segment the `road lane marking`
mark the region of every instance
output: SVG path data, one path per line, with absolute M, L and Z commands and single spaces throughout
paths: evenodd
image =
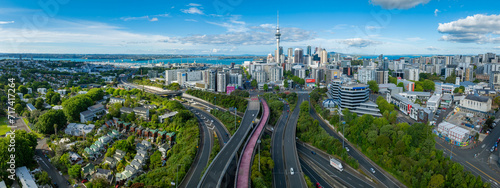
M 467 163 L 476 169 L 480 172 L 482 173 L 491 179 L 498 183 L 500 183 L 500 182 L 490 176 L 482 171 L 478 168 L 473 165 L 467 161 L 465 162 Z

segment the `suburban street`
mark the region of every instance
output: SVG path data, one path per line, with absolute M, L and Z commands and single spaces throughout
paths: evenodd
M 52 181 L 53 182 L 57 183 L 57 184 L 60 188 L 64 188 L 68 187 L 66 178 L 64 176 L 60 175 L 58 170 L 52 165 L 44 155 L 43 153 L 44 151 L 48 151 L 48 148 L 46 144 L 46 139 L 48 138 L 45 138 L 41 140 L 39 138 L 38 143 L 38 144 L 36 148 L 35 154 L 40 157 L 39 163 L 42 169 L 48 173 L 49 177 L 51 177 Z

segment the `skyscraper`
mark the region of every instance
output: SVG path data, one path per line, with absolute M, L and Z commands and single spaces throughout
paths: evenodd
M 303 63 L 303 50 L 300 48 L 296 48 L 295 50 L 294 59 L 294 63 Z
M 227 76 L 225 72 L 219 72 L 217 75 L 217 92 L 226 92 L 227 80 Z
M 280 58 L 280 35 L 281 37 L 279 26 L 279 13 L 278 11 L 277 20 L 277 28 L 275 36 L 276 36 L 277 45 L 276 52 L 277 52 L 276 55 L 276 61 L 277 63 L 281 63 Z
M 289 64 L 293 63 L 293 48 L 288 48 L 288 54 L 287 52 L 288 58 L 288 63 L 291 63 Z
M 311 46 L 307 46 L 307 54 L 305 55 L 311 56 L 312 54 L 312 50 Z

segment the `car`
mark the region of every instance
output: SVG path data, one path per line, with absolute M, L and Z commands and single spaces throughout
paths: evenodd
M 348 147 L 345 147 L 346 151 L 349 152 L 350 151 Z
M 312 154 L 315 155 L 316 155 L 316 152 L 315 151 L 311 151 Z
M 492 146 L 491 150 L 490 148 L 490 152 L 494 152 L 495 148 L 495 146 Z
M 85 183 L 89 181 L 86 179 L 84 179 L 80 182 Z
M 443 108 L 443 110 L 447 110 L 447 108 Z
M 286 111 L 289 112 L 289 110 Z
M 290 174 L 293 175 L 294 175 L 294 169 L 292 168 L 290 168 Z
M 317 188 L 322 188 L 322 187 L 319 183 L 318 181 L 315 185 L 316 187 Z
M 375 172 L 374 168 L 370 168 L 370 170 L 372 173 L 376 173 Z
M 67 185 L 71 185 L 69 181 L 67 179 Z
M 59 171 L 59 174 L 62 175 L 62 173 L 63 172 Z

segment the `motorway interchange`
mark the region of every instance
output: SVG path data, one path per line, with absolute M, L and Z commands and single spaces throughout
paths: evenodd
M 329 156 L 314 148 L 303 143 L 299 143 L 296 139 L 295 134 L 298 118 L 299 107 L 302 102 L 310 100 L 306 92 L 300 92 L 298 98 L 298 103 L 294 109 L 290 109 L 289 106 L 284 104 L 284 109 L 282 115 L 276 124 L 272 129 L 272 155 L 275 165 L 273 171 L 273 187 L 307 187 L 303 174 L 307 175 L 316 186 L 327 187 L 401 187 L 402 184 L 396 183 L 394 179 L 388 176 L 378 167 L 372 162 L 354 149 L 350 149 L 349 154 L 359 161 L 365 176 L 354 169 L 348 168 L 342 172 L 332 167 L 329 163 Z M 232 173 L 228 172 L 235 163 L 231 162 L 232 154 L 237 146 L 231 146 L 234 148 L 224 147 L 218 155 L 222 160 L 213 159 L 212 168 L 217 170 L 210 171 L 210 166 L 203 178 L 199 182 L 198 187 L 235 187 L 234 180 L 230 180 Z M 216 126 L 212 124 L 219 121 L 210 118 L 214 118 L 205 111 L 206 107 L 218 108 L 214 106 L 195 99 L 190 99 L 191 103 L 203 104 L 197 108 L 191 107 L 187 108 L 194 112 L 207 128 L 213 130 L 219 136 L 224 137 L 224 129 L 222 125 Z M 320 121 L 321 126 L 330 134 L 336 138 L 341 140 L 341 137 L 335 133 L 312 109 L 309 114 L 314 118 Z M 346 143 L 346 148 L 353 148 L 350 144 Z M 248 115 L 247 119 L 252 119 L 253 116 Z M 258 112 L 252 110 L 252 114 Z M 204 163 L 199 165 L 204 167 Z M 221 154 L 225 149 L 225 153 Z

